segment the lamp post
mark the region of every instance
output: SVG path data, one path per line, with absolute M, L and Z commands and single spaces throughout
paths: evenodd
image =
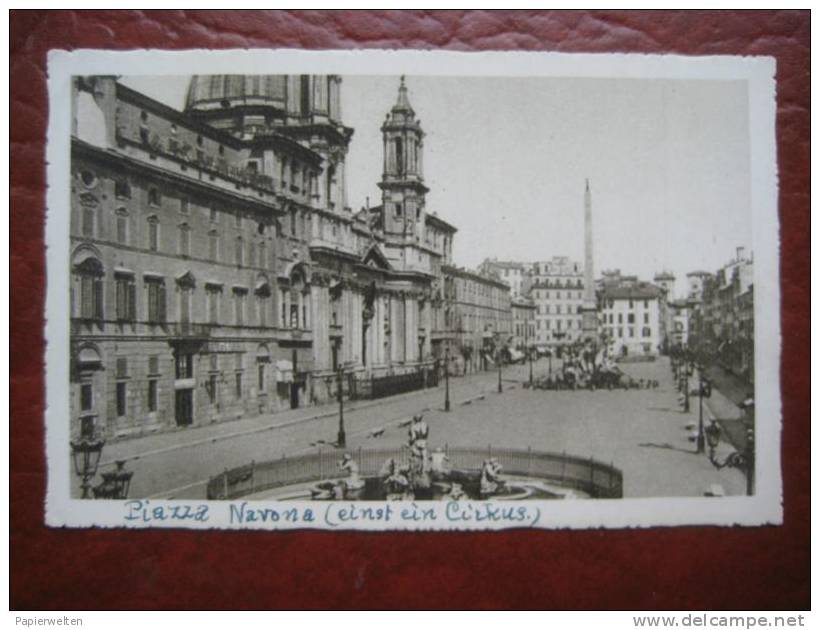
M 499 394 L 503 393 L 502 378 L 502 368 L 501 361 L 502 357 L 501 350 L 501 338 L 498 334 L 498 340 L 496 350 L 496 357 L 498 369 L 498 392 Z
M 534 379 L 533 376 L 533 348 L 529 346 L 528 350 L 529 360 L 529 385 L 532 389 Z
M 81 478 L 82 498 L 86 499 L 90 498 L 91 480 L 96 474 L 105 440 L 85 437 L 77 441 L 70 441 L 75 472 Z
M 697 452 L 702 454 L 705 450 L 705 438 L 703 416 L 703 401 L 704 397 L 710 397 L 711 393 L 711 389 L 710 385 L 707 393 L 706 389 L 707 383 L 704 383 L 703 374 L 703 365 L 698 365 L 699 385 L 698 389 L 699 411 L 698 429 L 697 442 Z
M 338 448 L 346 448 L 346 436 L 344 426 L 344 414 L 343 391 L 343 378 L 344 368 L 340 364 L 338 372 L 338 384 L 337 391 L 339 406 L 339 424 L 337 438 L 337 444 Z
M 444 408 L 445 412 L 450 412 L 451 408 L 450 398 L 449 377 L 449 366 L 450 362 L 449 345 L 449 337 L 446 342 L 445 351 L 445 364 L 444 368 L 445 374 L 445 399 Z
M 94 497 L 97 499 L 123 499 L 127 498 L 133 473 L 124 469 L 125 461 L 119 459 L 116 463 L 116 470 L 102 474 L 103 481 L 98 487 L 94 488 Z
M 747 428 L 746 439 L 743 452 L 735 451 L 729 454 L 723 462 L 716 459 L 715 452 L 721 438 L 721 429 L 714 418 L 705 430 L 709 445 L 709 459 L 715 468 L 720 469 L 727 467 L 736 468 L 743 471 L 746 477 L 746 494 L 751 497 L 754 493 L 755 479 L 755 437 L 753 428 Z

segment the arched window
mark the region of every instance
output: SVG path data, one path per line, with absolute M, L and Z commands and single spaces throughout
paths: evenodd
M 84 251 L 76 256 L 73 268 L 77 290 L 78 301 L 73 307 L 75 315 L 86 320 L 102 320 L 104 315 L 103 310 L 103 284 L 104 268 L 99 259 L 92 252 Z
M 397 174 L 404 174 L 404 163 L 403 146 L 403 142 L 401 138 L 395 138 L 394 143 L 395 148 L 396 164 L 396 170 Z

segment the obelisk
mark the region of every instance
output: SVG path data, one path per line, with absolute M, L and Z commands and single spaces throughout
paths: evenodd
M 591 193 L 588 178 L 585 185 L 584 203 L 585 251 L 584 278 L 584 297 L 582 307 L 582 338 L 586 341 L 596 342 L 598 335 L 598 324 L 597 305 L 595 293 L 593 258 L 592 220 Z

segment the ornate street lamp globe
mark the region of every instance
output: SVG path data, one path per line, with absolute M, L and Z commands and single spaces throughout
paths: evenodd
M 714 419 L 710 423 L 705 429 L 706 437 L 710 448 L 713 449 L 717 448 L 720 440 L 721 431 L 720 427 Z
M 70 442 L 75 472 L 78 476 L 85 476 L 92 477 L 96 474 L 105 440 L 84 438 L 80 440 Z

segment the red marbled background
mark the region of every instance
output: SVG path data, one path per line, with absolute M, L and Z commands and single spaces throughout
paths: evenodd
M 708 609 L 808 608 L 810 604 L 810 330 L 810 109 L 810 12 L 513 12 L 202 12 L 34 11 L 11 13 L 11 449 L 11 607 L 17 609 L 407 608 Z M 378 534 L 56 530 L 44 528 L 43 500 L 45 488 L 43 359 L 45 138 L 47 122 L 46 57 L 49 48 L 223 48 L 276 46 L 310 48 L 404 48 L 466 50 L 521 50 L 766 55 L 777 57 L 777 122 L 780 193 L 783 360 L 782 370 L 785 524 L 781 527 L 738 529 L 699 527 L 625 531 Z

